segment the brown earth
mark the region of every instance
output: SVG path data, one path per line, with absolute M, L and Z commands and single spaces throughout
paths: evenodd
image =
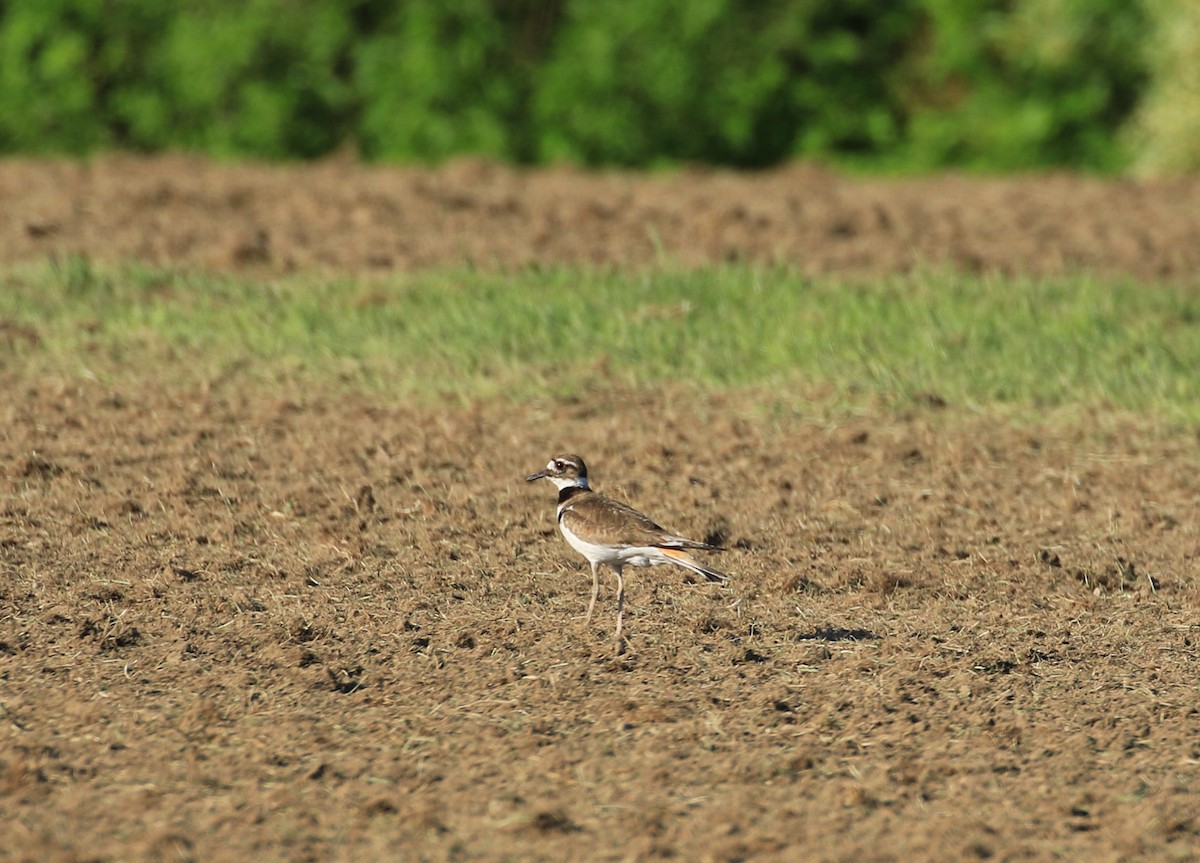
M 92 380 L 37 379 L 9 362 L 0 386 L 0 861 L 199 860 L 1200 860 L 1200 448 L 1195 435 L 1100 413 L 1025 425 L 968 415 L 931 398 L 908 411 L 820 420 L 736 394 L 605 392 L 595 401 L 418 406 L 345 393 L 268 392 L 228 378 L 197 392 L 170 387 L 172 368 L 148 371 L 144 383 L 116 391 Z M 657 235 L 668 256 L 692 262 L 724 258 L 736 208 L 755 213 L 768 179 L 694 175 L 652 180 L 455 166 L 440 172 L 231 167 L 179 160 L 105 160 L 92 167 L 0 163 L 5 261 L 69 252 L 185 264 L 367 268 L 413 266 L 457 261 L 655 263 L 645 227 L 651 201 L 675 202 L 679 221 Z M 959 225 L 1052 223 L 1071 205 L 1090 226 L 1132 217 L 1098 201 L 1138 200 L 1148 241 L 1088 245 L 1097 258 L 1077 258 L 1063 238 L 1012 237 L 1008 259 L 979 232 L 920 257 L 876 225 L 879 257 L 840 258 L 817 242 L 799 263 L 819 269 L 865 260 L 874 272 L 987 252 L 978 265 L 1011 269 L 1099 265 L 1137 274 L 1183 275 L 1200 244 L 1173 244 L 1197 228 L 1197 183 L 1158 188 L 1054 177 L 1029 181 L 851 181 L 799 170 L 775 179 L 838 189 L 866 214 L 873 194 L 927 213 L 957 212 Z M 693 583 L 664 568 L 631 572 L 627 610 L 628 654 L 613 656 L 611 582 L 592 625 L 583 623 L 591 578 L 554 529 L 552 488 L 521 480 L 563 447 L 586 454 L 597 485 L 687 534 L 724 541 L 728 588 Z M 499 185 L 528 186 L 540 205 L 484 206 Z M 260 256 L 238 256 L 239 236 L 269 231 Z M 745 257 L 775 254 L 748 228 L 739 241 Z M 626 191 L 626 204 L 597 212 L 609 189 Z M 516 226 L 546 226 L 545 248 Z M 410 226 L 399 238 L 377 220 Z
M 405 270 L 442 265 L 512 268 L 534 265 L 654 266 L 665 261 L 691 266 L 736 260 L 786 264 L 813 273 L 889 273 L 932 268 L 1050 274 L 1083 270 L 1176 280 L 1200 271 L 1200 178 L 1150 182 L 1115 182 L 1058 174 L 1002 179 L 943 176 L 909 179 L 853 179 L 806 165 L 757 174 L 687 171 L 650 178 L 630 173 L 591 174 L 573 170 L 519 171 L 477 162 L 458 162 L 437 170 L 361 167 L 337 160 L 314 166 L 221 165 L 191 157 L 111 158 L 84 163 L 0 159 L 0 259 L 9 263 L 66 254 L 218 269 L 251 267 L 283 270 L 324 267 L 344 272 Z

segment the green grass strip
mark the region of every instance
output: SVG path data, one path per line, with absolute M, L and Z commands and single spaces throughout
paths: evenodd
M 1176 419 L 1200 418 L 1200 293 L 1172 286 L 1083 277 L 1048 279 L 920 275 L 865 281 L 806 278 L 793 272 L 740 266 L 687 272 L 631 273 L 561 269 L 500 274 L 458 270 L 359 281 L 306 274 L 276 279 L 157 270 L 134 266 L 109 269 L 74 260 L 0 272 L 0 361 L 10 369 L 129 378 L 159 370 L 181 378 L 236 374 L 420 394 L 473 397 L 568 395 L 605 385 L 651 387 L 665 382 L 710 389 L 755 388 L 831 393 L 834 400 L 940 398 L 955 405 L 1041 407 L 1104 405 Z

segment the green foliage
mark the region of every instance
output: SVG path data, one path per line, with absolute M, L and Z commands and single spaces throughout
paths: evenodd
M 1137 156 L 1135 167 L 1142 174 L 1165 175 L 1200 171 L 1200 61 L 1200 4 L 1192 0 L 1146 0 L 1154 27 L 1154 34 L 1145 51 L 1151 71 L 1151 84 L 1126 134 L 1130 148 Z
M 909 126 L 905 152 L 920 168 L 951 164 L 995 168 L 1029 168 L 1046 165 L 1082 165 L 1104 169 L 1119 167 L 1125 159 L 1113 136 L 1131 112 L 1146 80 L 1141 44 L 1148 38 L 1148 23 L 1141 5 L 1125 0 L 925 0 L 931 44 L 911 61 L 902 83 Z
M 117 3 L 102 0 L 16 0 L 0 7 L 0 150 L 31 151 L 57 150 L 76 153 L 120 144 L 119 117 L 110 112 L 106 97 L 140 75 L 138 52 L 141 46 L 150 43 L 166 17 L 152 0 Z
M 440 158 L 465 151 L 504 159 L 517 156 L 521 106 L 526 86 L 518 68 L 511 38 L 518 22 L 501 18 L 488 0 L 461 0 L 455 4 L 409 3 L 388 11 L 373 33 L 365 34 L 354 52 L 355 83 L 363 105 L 358 135 L 361 150 L 368 158 Z
M 346 51 L 354 29 L 343 4 L 281 0 L 250 0 L 240 3 L 236 14 L 212 14 L 215 4 L 191 6 L 173 16 L 160 48 L 161 90 L 152 94 L 160 110 L 144 113 L 154 147 L 170 143 L 217 153 L 277 157 L 291 156 L 310 157 L 331 151 L 349 131 L 354 95 L 346 74 Z M 169 117 L 165 130 L 151 127 L 154 115 Z M 176 141 L 167 137 L 172 129 L 178 130 Z
M 688 3 L 573 4 L 543 70 L 534 96 L 540 155 L 545 159 L 646 164 L 660 159 L 710 161 L 747 166 L 767 165 L 797 155 L 826 155 L 843 151 L 880 151 L 897 141 L 897 117 L 890 106 L 885 76 L 917 22 L 910 2 L 882 5 L 868 0 L 837 0 L 749 2 L 742 0 L 694 0 Z
M 1070 165 L 1113 170 L 1129 160 L 1117 133 L 1148 86 L 1177 69 L 1145 50 L 1155 21 L 1161 34 L 1172 0 L 651 0 L 635 3 L 598 3 L 587 0 L 462 0 L 449 4 L 409 0 L 201 0 L 176 5 L 149 0 L 6 0 L 0 4 L 0 151 L 85 153 L 98 149 L 187 149 L 234 156 L 311 158 L 350 144 L 368 158 L 431 160 L 466 152 L 515 161 L 640 165 L 694 161 L 754 167 L 802 156 L 919 169 L 956 165 L 997 168 Z M 1144 5 L 1158 4 L 1152 21 Z

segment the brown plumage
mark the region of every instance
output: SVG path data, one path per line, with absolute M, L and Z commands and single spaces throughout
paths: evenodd
M 649 546 L 673 549 L 685 548 L 710 551 L 724 551 L 719 547 L 689 539 L 670 533 L 644 514 L 625 504 L 603 496 L 589 489 L 581 489 L 564 501 L 560 498 L 559 521 L 575 534 L 586 538 L 589 542 L 617 546 Z
M 625 504 L 600 495 L 590 488 L 586 465 L 580 456 L 566 452 L 552 458 L 545 469 L 527 477 L 527 482 L 545 478 L 553 482 L 559 490 L 557 517 L 560 530 L 568 543 L 590 562 L 593 578 L 593 589 L 587 619 L 591 620 L 598 594 L 598 565 L 607 563 L 615 572 L 618 584 L 616 637 L 620 654 L 624 646 L 622 637 L 624 584 L 621 571 L 625 565 L 650 566 L 668 563 L 682 567 L 715 582 L 728 581 L 726 575 L 699 562 L 686 550 L 723 551 L 719 547 L 686 538 L 666 530 L 649 517 Z

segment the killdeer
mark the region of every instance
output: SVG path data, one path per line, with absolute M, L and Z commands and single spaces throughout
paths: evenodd
M 528 476 L 527 481 L 549 479 L 558 489 L 557 521 L 560 531 L 569 545 L 587 559 L 591 567 L 593 581 L 591 598 L 586 620 L 592 619 L 599 591 L 598 566 L 605 563 L 614 570 L 617 581 L 617 608 L 616 637 L 618 654 L 623 652 L 623 617 L 624 585 L 622 570 L 625 565 L 646 566 L 673 564 L 700 575 L 713 582 L 726 582 L 729 576 L 703 565 L 689 554 L 687 550 L 722 551 L 719 547 L 685 538 L 667 531 L 641 512 L 595 492 L 590 487 L 586 466 L 580 455 L 560 454 L 552 458 L 544 469 Z

